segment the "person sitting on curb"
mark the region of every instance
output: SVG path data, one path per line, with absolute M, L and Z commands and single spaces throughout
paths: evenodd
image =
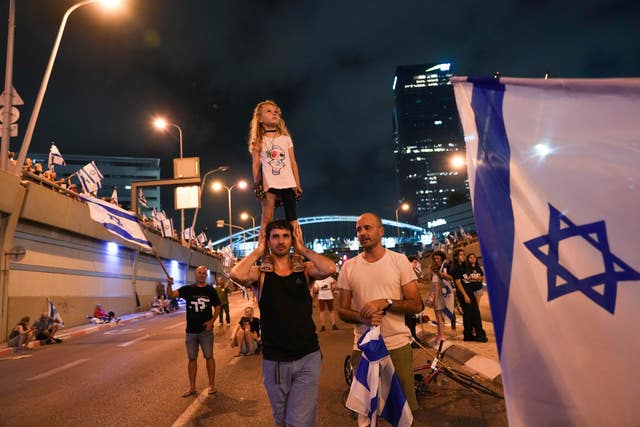
M 32 327 L 36 331 L 35 338 L 38 340 L 45 340 L 45 344 L 50 344 L 61 343 L 63 340 L 53 337 L 57 331 L 59 326 L 48 314 L 48 312 L 43 312 L 39 320 L 35 322 Z
M 96 304 L 96 307 L 94 311 L 93 317 L 87 316 L 92 322 L 98 324 L 105 323 L 109 323 L 115 320 L 119 324 L 120 319 L 116 317 L 115 313 L 113 311 L 107 312 L 102 308 L 102 304 Z
M 253 316 L 254 310 L 251 306 L 247 306 L 244 310 L 244 314 L 231 337 L 231 347 L 237 347 L 237 350 L 234 354 L 234 358 L 241 355 L 249 355 L 256 354 L 260 340 L 260 319 Z
M 154 313 L 155 314 L 164 314 L 168 312 L 167 307 L 168 303 L 162 296 L 160 299 L 156 296 L 154 296 L 150 311 Z
M 18 323 L 11 332 L 8 337 L 7 346 L 10 347 L 15 347 L 17 352 L 28 350 L 28 343 L 33 339 L 35 330 L 29 329 L 28 325 L 30 321 L 30 316 L 25 316 Z

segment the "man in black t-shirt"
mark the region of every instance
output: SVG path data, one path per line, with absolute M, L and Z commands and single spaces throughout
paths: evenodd
M 217 392 L 215 384 L 215 360 L 213 356 L 213 327 L 220 310 L 220 302 L 215 289 L 206 283 L 207 273 L 206 267 L 200 265 L 195 271 L 196 282 L 191 285 L 184 286 L 175 291 L 171 288 L 173 280 L 169 278 L 167 284 L 167 295 L 171 298 L 180 297 L 186 301 L 187 318 L 186 335 L 186 344 L 188 359 L 188 368 L 190 388 L 181 396 L 188 397 L 196 394 L 195 381 L 196 383 L 198 345 L 202 350 L 206 363 L 209 380 L 209 387 L 208 394 L 211 395 Z
M 258 301 L 260 310 L 263 363 L 263 381 L 271 404 L 273 417 L 277 425 L 290 425 L 300 427 L 310 427 L 315 425 L 318 385 L 321 363 L 321 356 L 318 339 L 312 317 L 312 298 L 309 291 L 310 279 L 323 279 L 336 272 L 335 262 L 307 248 L 304 243 L 300 226 L 297 222 L 293 225 L 287 220 L 277 220 L 266 225 L 265 232 L 260 235 L 258 246 L 231 270 L 232 279 L 242 284 L 251 285 Z M 293 246 L 295 252 L 309 259 L 304 265 L 304 271 L 294 271 L 290 251 Z M 254 264 L 264 255 L 267 247 L 273 259 L 271 271 L 262 271 Z

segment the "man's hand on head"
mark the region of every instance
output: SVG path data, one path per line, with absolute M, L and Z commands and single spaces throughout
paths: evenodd
M 294 250 L 299 253 L 300 253 L 307 248 L 304 244 L 304 241 L 300 224 L 296 222 L 293 226 L 293 242 Z

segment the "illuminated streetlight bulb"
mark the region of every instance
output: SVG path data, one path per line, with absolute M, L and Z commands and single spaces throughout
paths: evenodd
M 239 181 L 237 185 L 238 187 L 238 188 L 242 189 L 246 189 L 247 187 L 247 182 L 243 180 Z
M 408 211 L 410 209 L 410 205 L 408 203 L 404 203 L 399 207 L 404 211 Z
M 121 0 L 99 0 L 98 2 L 104 9 L 112 11 L 117 10 L 123 8 L 123 3 L 125 3 Z
M 167 121 L 163 118 L 155 118 L 153 122 L 153 126 L 158 129 L 162 130 L 166 129 L 167 125 L 168 125 Z
M 212 189 L 217 192 L 221 190 L 223 186 L 221 182 L 217 181 L 214 181 L 212 184 Z
M 466 162 L 465 163 L 465 159 L 462 156 L 458 155 L 452 157 L 451 163 L 454 168 L 459 168 L 464 166 Z
M 249 217 L 248 213 L 244 212 L 242 212 L 240 216 L 241 219 L 243 220 L 247 220 Z

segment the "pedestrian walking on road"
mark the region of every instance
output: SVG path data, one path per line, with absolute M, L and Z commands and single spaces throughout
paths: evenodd
M 198 348 L 200 347 L 205 358 L 209 382 L 208 394 L 212 395 L 217 392 L 215 381 L 215 360 L 213 354 L 213 331 L 214 323 L 220 311 L 220 302 L 217 294 L 212 286 L 208 286 L 206 282 L 207 274 L 207 267 L 200 266 L 195 269 L 195 284 L 183 286 L 176 291 L 172 290 L 172 277 L 167 280 L 167 295 L 171 298 L 183 298 L 186 302 L 186 318 L 187 322 L 185 339 L 188 361 L 189 389 L 182 394 L 183 398 L 196 395 L 196 381 Z
M 215 289 L 218 295 L 221 305 L 221 309 L 219 315 L 219 325 L 222 326 L 223 324 L 223 320 L 226 320 L 226 325 L 230 326 L 229 297 L 228 296 L 230 291 L 225 281 L 221 276 L 217 276 L 216 281 L 216 285 Z
M 357 256 L 348 260 L 343 266 L 338 279 L 339 297 L 338 314 L 343 321 L 355 324 L 354 347 L 352 354 L 353 367 L 356 368 L 362 352 L 356 348 L 361 336 L 372 326 L 380 326 L 380 333 L 387 348 L 410 408 L 416 410 L 418 405 L 414 387 L 413 360 L 410 331 L 405 323 L 405 314 L 415 314 L 421 311 L 422 305 L 417 285 L 417 278 L 408 259 L 405 255 L 385 249 L 381 243 L 384 231 L 380 217 L 372 213 L 364 213 L 358 219 L 356 225 L 356 234 L 363 252 Z
M 333 330 L 338 330 L 336 323 L 334 311 L 334 294 L 333 294 L 336 282 L 334 278 L 330 276 L 324 279 L 314 281 L 314 291 L 318 296 L 318 306 L 320 311 L 319 315 L 321 324 L 320 332 L 324 332 L 326 329 L 325 325 L 327 321 L 327 316 Z
M 312 316 L 312 298 L 310 292 L 311 281 L 326 278 L 337 271 L 333 261 L 305 247 L 299 223 L 292 224 L 286 220 L 277 220 L 266 225 L 265 233 L 260 235 L 258 246 L 231 270 L 232 279 L 244 285 L 251 285 L 258 301 L 261 316 L 263 365 L 263 380 L 271 405 L 275 423 L 280 426 L 310 427 L 315 425 L 321 358 L 319 343 Z M 255 264 L 268 248 L 274 261 L 273 271 L 262 271 Z M 310 260 L 303 264 L 304 270 L 296 273 L 289 253 L 292 246 L 299 253 Z

